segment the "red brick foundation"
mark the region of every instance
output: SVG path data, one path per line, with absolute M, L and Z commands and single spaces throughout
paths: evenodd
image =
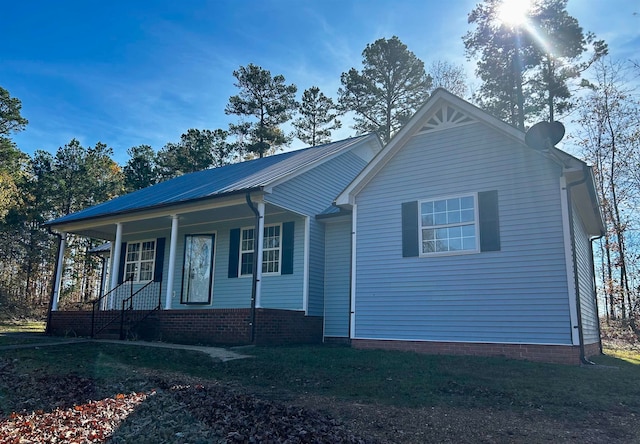
M 74 337 L 78 336 L 87 337 L 91 335 L 91 329 L 92 313 L 89 311 L 55 311 L 51 313 L 51 319 L 47 327 L 47 333 L 56 336 L 69 336 Z
M 135 328 L 134 335 L 141 339 L 190 344 L 223 345 L 245 345 L 251 343 L 251 309 L 201 309 L 199 310 L 163 310 L 156 312 Z M 272 309 L 256 309 L 255 343 L 262 345 L 305 343 L 320 343 L 322 339 L 322 317 L 305 316 L 304 312 Z M 85 311 L 52 311 L 49 333 L 59 336 L 91 336 L 91 312 Z
M 551 363 L 570 364 L 575 365 L 580 364 L 580 348 L 576 346 L 547 345 L 510 344 L 437 342 L 413 341 L 369 340 L 359 339 L 352 339 L 351 343 L 354 348 L 367 349 L 383 349 L 415 352 L 429 354 L 463 355 L 474 356 L 498 356 L 517 359 Z M 587 357 L 600 354 L 599 343 L 585 345 L 585 353 Z

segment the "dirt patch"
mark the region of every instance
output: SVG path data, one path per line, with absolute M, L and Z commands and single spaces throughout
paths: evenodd
M 540 412 L 532 411 L 521 413 L 486 408 L 474 409 L 455 407 L 402 408 L 398 407 L 355 403 L 321 397 L 307 397 L 295 401 L 302 405 L 322 411 L 347 425 L 353 432 L 378 443 L 423 443 L 427 442 L 450 443 L 564 443 L 580 442 L 585 443 L 623 443 L 640 442 L 640 429 L 635 416 L 603 415 L 580 421 L 553 418 Z

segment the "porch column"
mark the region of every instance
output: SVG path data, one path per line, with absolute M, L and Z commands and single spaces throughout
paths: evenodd
M 60 237 L 60 241 L 57 262 L 56 275 L 55 277 L 53 298 L 51 310 L 53 311 L 57 311 L 60 294 L 61 283 L 63 274 L 64 266 L 64 254 L 66 246 L 66 233 L 63 232 Z
M 164 309 L 171 309 L 173 290 L 176 255 L 176 251 L 178 235 L 178 229 L 179 225 L 178 220 L 178 215 L 172 215 L 169 258 L 167 278 L 165 304 Z
M 118 277 L 120 257 L 121 253 L 122 235 L 122 224 L 117 222 L 116 227 L 116 235 L 115 240 L 112 245 L 112 253 L 110 275 L 111 281 L 110 285 L 109 290 L 113 290 L 118 284 Z
M 265 205 L 263 201 L 256 204 L 259 215 L 258 224 L 258 231 L 255 236 L 256 240 L 256 256 L 255 260 L 257 261 L 256 274 L 256 308 L 261 308 L 261 292 L 262 270 L 263 247 L 264 231 L 264 225 Z
M 116 234 L 115 239 L 112 245 L 112 259 L 110 272 L 111 276 L 111 281 L 110 285 L 109 292 L 118 286 L 118 278 L 120 258 L 121 255 L 122 233 L 123 230 L 122 223 L 116 223 Z M 109 301 L 108 304 L 110 310 L 114 309 L 114 296 L 113 294 L 108 297 Z

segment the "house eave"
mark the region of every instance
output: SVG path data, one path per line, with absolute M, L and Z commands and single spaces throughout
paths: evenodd
M 63 221 L 57 224 L 55 219 L 44 224 L 56 232 L 65 232 L 76 233 L 89 230 L 93 226 L 102 225 L 113 223 L 131 221 L 191 212 L 211 206 L 225 205 L 232 204 L 237 200 L 244 202 L 244 196 L 248 193 L 264 193 L 262 186 L 238 190 L 218 194 L 213 196 L 209 196 L 177 202 L 173 202 L 134 209 L 126 210 L 76 219 L 69 221 Z

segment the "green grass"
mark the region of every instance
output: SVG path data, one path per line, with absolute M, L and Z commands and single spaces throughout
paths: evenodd
M 75 373 L 106 380 L 124 379 L 142 368 L 232 382 L 274 397 L 310 394 L 324 395 L 352 401 L 411 407 L 435 406 L 486 407 L 524 411 L 532 409 L 549 415 L 582 418 L 593 412 L 623 412 L 640 414 L 640 354 L 629 353 L 615 357 L 603 356 L 596 359 L 600 365 L 594 368 L 535 363 L 495 358 L 432 356 L 401 352 L 358 350 L 349 348 L 313 346 L 287 347 L 261 347 L 242 349 L 242 353 L 252 354 L 253 358 L 218 363 L 200 352 L 100 343 L 85 343 L 0 352 L 0 357 L 12 357 L 24 372 Z
M 640 368 L 640 352 L 636 351 L 627 350 L 605 349 L 605 354 L 620 359 L 629 363 L 638 365 Z
M 0 333 L 44 333 L 46 325 L 46 323 L 41 321 L 23 321 L 19 322 L 5 321 L 0 321 Z

